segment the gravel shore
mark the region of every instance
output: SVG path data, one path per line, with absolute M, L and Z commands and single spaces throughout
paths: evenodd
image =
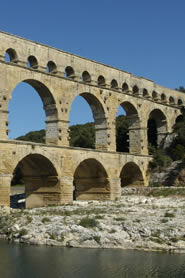
M 0 238 L 15 242 L 40 245 L 48 245 L 89 248 L 107 248 L 138 249 L 151 251 L 154 250 L 172 252 L 180 252 L 185 253 L 185 197 L 150 197 L 134 195 L 123 196 L 120 201 L 107 201 L 103 202 L 95 201 L 75 201 L 72 205 L 68 205 L 28 209 L 18 209 L 0 208 Z

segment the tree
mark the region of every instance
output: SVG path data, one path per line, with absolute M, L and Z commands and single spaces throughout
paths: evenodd
M 180 87 L 175 89 L 175 90 L 185 93 L 185 88 L 182 86 L 178 86 Z

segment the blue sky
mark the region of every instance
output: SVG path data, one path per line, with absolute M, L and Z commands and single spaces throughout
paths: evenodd
M 1 1 L 1 6 L 0 29 L 7 32 L 49 45 L 76 54 L 128 71 L 135 75 L 148 78 L 161 85 L 172 88 L 180 87 L 180 85 L 185 86 L 185 0 L 157 0 L 153 1 L 143 0 L 96 0 L 90 1 L 86 0 L 72 0 L 68 1 L 58 0 L 33 0 L 29 1 L 17 0 Z M 42 111 L 42 105 L 36 93 L 27 86 L 21 85 L 17 86 L 13 93 L 12 101 L 9 106 L 10 114 L 10 125 L 9 127 L 12 131 L 9 137 L 13 138 L 30 130 L 44 128 L 44 112 Z M 78 100 L 78 106 L 74 103 L 72 107 L 71 118 L 71 124 L 81 121 L 80 116 L 84 119 L 91 120 L 91 117 L 85 117 L 89 113 L 88 108 L 80 109 L 84 104 Z M 20 99 L 21 93 L 24 97 L 29 107 L 27 108 L 24 104 L 25 109 L 19 109 L 18 105 L 22 105 Z M 35 107 L 34 114 L 30 102 L 39 107 L 37 112 Z M 19 116 L 19 110 L 24 114 Z M 27 119 L 25 113 L 30 113 Z M 86 114 L 82 115 L 82 109 Z M 30 112 L 27 109 L 31 107 Z M 18 119 L 22 120 L 21 124 Z

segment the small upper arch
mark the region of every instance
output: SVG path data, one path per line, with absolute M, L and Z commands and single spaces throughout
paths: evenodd
M 84 71 L 82 74 L 82 81 L 88 83 L 92 82 L 91 81 L 91 77 L 88 71 Z
M 154 90 L 152 93 L 152 98 L 153 100 L 157 100 L 158 98 L 158 93 Z
M 133 94 L 138 94 L 139 93 L 139 89 L 137 85 L 134 85 L 132 91 L 133 89 Z
M 171 105 L 175 104 L 175 101 L 173 97 L 171 95 L 169 98 L 169 104 L 171 104 Z
M 11 48 L 8 48 L 5 53 L 5 61 L 15 63 L 19 62 L 18 61 L 18 57 L 16 52 L 15 49 Z
M 47 71 L 49 73 L 57 73 L 57 68 L 56 64 L 52 61 L 49 61 L 47 64 L 46 72 Z
M 180 99 L 179 98 L 177 102 L 178 106 L 183 106 L 183 101 Z
M 128 92 L 129 88 L 127 83 L 125 81 L 122 86 L 122 91 L 124 92 Z
M 100 75 L 98 78 L 97 82 L 98 86 L 105 86 L 106 84 L 104 76 Z
M 71 66 L 67 66 L 65 69 L 65 77 L 73 79 L 75 78 L 75 74 L 74 70 Z
M 145 88 L 143 88 L 143 97 L 145 98 L 149 97 L 149 94 L 147 89 Z
M 161 101 L 163 102 L 167 102 L 167 99 L 165 94 L 163 92 L 161 95 Z
M 114 89 L 118 89 L 118 83 L 114 78 L 111 82 L 111 88 Z
M 27 60 L 27 65 L 29 68 L 36 69 L 38 68 L 38 62 L 35 56 L 31 55 L 30 55 Z

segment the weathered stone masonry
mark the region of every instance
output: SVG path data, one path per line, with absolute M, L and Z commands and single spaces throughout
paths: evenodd
M 184 94 L 156 85 L 153 81 L 134 76 L 130 73 L 53 48 L 2 32 L 0 32 L 0 171 L 0 205 L 9 205 L 10 184 L 14 170 L 19 165 L 23 171 L 26 188 L 26 206 L 29 207 L 72 202 L 74 196 L 78 199 L 116 199 L 120 197 L 121 185 L 147 185 L 148 180 L 147 169 L 149 160 L 147 131 L 148 119 L 155 119 L 157 126 L 157 141 L 159 145 L 166 135 L 171 131 L 176 119 L 181 114 L 180 110 L 184 104 Z M 8 104 L 14 89 L 20 82 L 26 82 L 36 89 L 42 100 L 46 116 L 46 145 L 18 142 L 8 139 Z M 96 150 L 89 150 L 69 147 L 69 114 L 73 100 L 78 95 L 82 96 L 91 107 L 95 123 L 96 137 Z M 129 153 L 116 153 L 115 132 L 115 124 L 116 114 L 120 104 L 126 111 L 129 123 Z M 9 56 L 9 62 L 5 58 L 5 54 Z

